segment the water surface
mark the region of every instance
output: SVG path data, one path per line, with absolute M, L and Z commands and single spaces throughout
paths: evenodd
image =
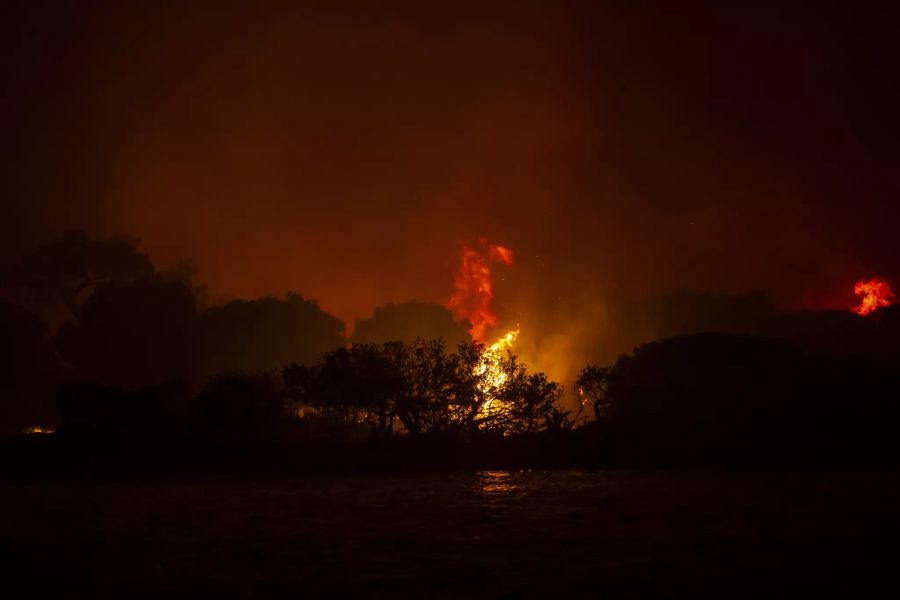
M 220 595 L 226 597 L 292 596 L 537 597 L 559 596 L 656 597 L 665 596 L 770 597 L 820 589 L 857 591 L 889 574 L 894 556 L 880 544 L 894 543 L 898 529 L 898 478 L 893 473 L 854 471 L 807 472 L 785 471 L 486 471 L 473 473 L 372 475 L 278 479 L 167 480 L 85 484 L 45 483 L 0 483 L 0 541 L 12 576 L 70 596 L 173 595 Z

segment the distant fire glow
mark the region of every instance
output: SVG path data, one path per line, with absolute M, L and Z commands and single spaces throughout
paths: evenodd
M 867 315 L 880 308 L 890 306 L 894 296 L 889 284 L 884 278 L 874 278 L 867 280 L 861 280 L 856 283 L 854 287 L 854 293 L 860 297 L 860 304 L 851 310 L 859 315 L 863 316 Z
M 51 427 L 35 426 L 25 428 L 24 433 L 27 435 L 42 435 L 51 434 L 55 432 L 55 428 Z
M 513 254 L 511 250 L 502 246 L 491 244 L 484 238 L 480 238 L 478 246 L 474 247 L 464 244 L 460 251 L 460 267 L 454 278 L 454 292 L 447 305 L 457 319 L 468 319 L 471 325 L 469 332 L 473 339 L 484 342 L 488 330 L 496 324 L 497 318 L 491 307 L 493 293 L 490 266 L 492 262 L 511 266 L 513 261 Z

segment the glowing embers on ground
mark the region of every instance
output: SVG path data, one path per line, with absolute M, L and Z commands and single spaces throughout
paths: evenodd
M 867 280 L 861 280 L 856 283 L 854 287 L 854 294 L 860 297 L 860 304 L 850 310 L 863 317 L 880 308 L 890 306 L 894 296 L 889 284 L 885 278 L 874 278 Z
M 44 435 L 51 434 L 55 433 L 55 427 L 32 426 L 25 429 L 23 433 L 27 435 Z

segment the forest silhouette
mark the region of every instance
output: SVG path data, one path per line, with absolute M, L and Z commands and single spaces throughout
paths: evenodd
M 412 465 L 426 467 L 488 465 L 885 463 L 897 460 L 899 448 L 893 431 L 900 413 L 896 400 L 900 391 L 900 310 L 888 307 L 864 318 L 847 311 L 789 311 L 776 308 L 761 294 L 744 296 L 683 292 L 624 309 L 614 322 L 636 340 L 635 349 L 610 364 L 587 364 L 574 382 L 555 382 L 529 368 L 512 352 L 488 354 L 444 306 L 414 301 L 377 308 L 371 318 L 358 320 L 348 340 L 342 322 L 299 294 L 210 304 L 190 262 L 167 271 L 156 269 L 135 238 L 96 239 L 72 230 L 4 268 L 0 321 L 2 352 L 0 428 L 5 439 L 2 466 L 5 472 L 27 472 L 101 464 L 120 470 L 358 468 Z M 53 435 L 37 435 L 35 427 L 57 430 Z M 563 403 L 566 383 L 575 402 Z

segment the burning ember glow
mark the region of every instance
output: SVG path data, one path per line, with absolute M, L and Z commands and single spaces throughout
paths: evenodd
M 460 252 L 461 263 L 458 271 L 454 278 L 454 292 L 447 305 L 457 319 L 468 319 L 471 325 L 469 332 L 473 339 L 483 342 L 488 329 L 495 325 L 497 318 L 490 306 L 493 296 L 493 291 L 489 263 L 494 262 L 510 266 L 513 261 L 513 255 L 511 250 L 502 246 L 491 244 L 484 238 L 480 238 L 478 247 L 474 248 L 464 244 Z
M 34 435 L 51 434 L 55 432 L 55 428 L 49 427 L 33 426 L 25 429 L 24 432 L 27 435 Z
M 856 283 L 854 287 L 854 293 L 861 297 L 859 305 L 851 309 L 854 312 L 859 315 L 864 316 L 880 308 L 890 306 L 894 295 L 888 282 L 882 278 L 875 278 L 867 280 L 861 280 Z

